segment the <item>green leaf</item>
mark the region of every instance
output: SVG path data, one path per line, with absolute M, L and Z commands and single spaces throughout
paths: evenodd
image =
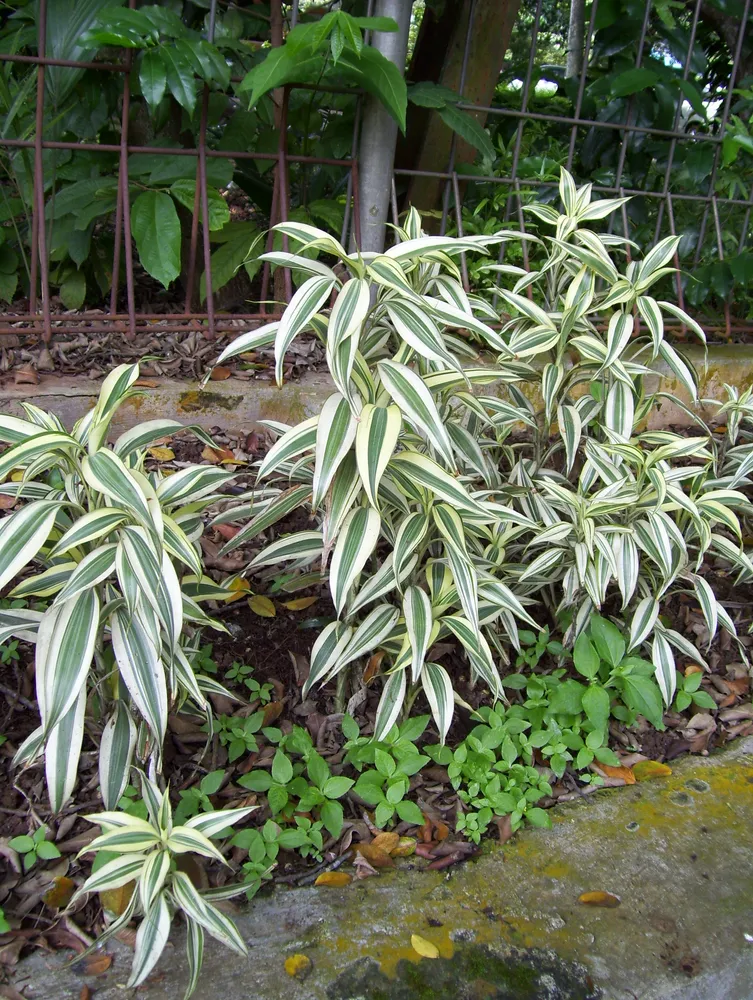
M 402 132 L 405 133 L 407 101 L 407 87 L 401 70 L 380 52 L 371 46 L 364 46 L 360 54 L 345 50 L 338 63 L 338 69 L 345 71 L 354 78 L 359 85 L 381 101 L 397 122 Z
M 582 703 L 584 695 L 587 689 L 579 682 L 573 679 L 567 679 L 556 684 L 549 698 L 549 713 L 574 715 L 579 713 L 582 709 Z
M 250 90 L 249 107 L 254 107 L 264 94 L 287 83 L 300 83 L 315 82 L 322 70 L 322 56 L 309 45 L 301 47 L 294 52 L 288 40 L 285 45 L 270 49 L 261 63 L 246 74 L 238 89 L 239 94 Z M 288 35 L 289 41 L 292 33 Z
M 611 87 L 612 95 L 616 97 L 624 97 L 653 86 L 659 79 L 657 73 L 644 67 L 637 67 L 625 71 L 619 74 L 612 80 Z
M 167 79 L 165 65 L 157 48 L 151 48 L 142 53 L 139 69 L 139 77 L 142 93 L 152 112 L 163 98 L 166 90 Z
M 396 804 L 395 809 L 401 820 L 410 824 L 417 825 L 423 825 L 425 821 L 423 814 L 418 806 L 411 801 L 403 800 Z
M 207 191 L 208 201 L 209 227 L 212 231 L 221 230 L 230 220 L 230 212 L 226 202 L 219 192 L 212 187 L 208 187 Z M 196 182 L 190 179 L 181 179 L 174 182 L 171 186 L 170 191 L 174 198 L 193 213 L 195 200 Z M 199 205 L 200 220 L 203 221 L 201 201 Z
M 180 249 L 181 233 L 180 222 L 172 198 L 164 192 L 145 191 L 133 203 L 131 209 L 131 226 L 141 262 L 150 275 L 160 282 L 166 289 L 180 273 Z
M 343 807 L 338 801 L 329 800 L 322 805 L 319 814 L 323 824 L 332 837 L 339 837 L 342 831 L 343 821 Z
M 651 725 L 660 730 L 664 729 L 662 714 L 662 697 L 657 685 L 651 678 L 631 673 L 623 678 L 623 691 L 624 699 L 630 708 L 644 716 Z
M 582 675 L 590 680 L 594 679 L 598 673 L 601 661 L 599 656 L 585 633 L 581 633 L 575 643 L 573 651 L 573 664 L 576 670 Z
M 76 270 L 69 273 L 65 280 L 60 286 L 59 291 L 60 297 L 66 309 L 72 310 L 76 310 L 80 309 L 84 302 L 86 295 L 86 280 L 85 275 L 82 271 Z
M 472 112 L 459 109 L 455 104 L 449 103 L 437 111 L 439 115 L 448 127 L 458 134 L 462 139 L 478 151 L 486 161 L 493 161 L 497 155 L 488 132 L 479 123 Z
M 163 44 L 159 49 L 166 73 L 167 86 L 174 98 L 187 112 L 190 118 L 192 116 L 196 102 L 196 89 L 193 66 L 184 53 L 179 49 L 173 46 Z
M 355 782 L 349 778 L 341 776 L 333 776 L 326 781 L 322 790 L 325 796 L 330 799 L 338 799 L 347 793 Z
M 618 666 L 625 654 L 626 645 L 623 637 L 618 628 L 606 619 L 597 615 L 592 617 L 590 627 L 591 637 L 601 658 L 614 667 Z
M 600 730 L 605 730 L 610 714 L 610 697 L 608 691 L 600 685 L 593 684 L 583 693 L 582 704 L 583 710 L 591 723 Z
M 274 781 L 284 785 L 291 781 L 293 777 L 293 767 L 291 761 L 282 750 L 277 749 L 273 760 L 272 769 L 272 777 Z

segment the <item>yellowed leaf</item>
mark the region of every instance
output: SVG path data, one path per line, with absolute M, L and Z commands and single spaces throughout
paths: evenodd
M 622 903 L 619 897 L 611 893 L 603 891 L 590 891 L 580 895 L 578 899 L 581 904 L 609 908 L 616 908 Z
M 254 613 L 259 616 L 269 618 L 276 616 L 276 609 L 274 604 L 268 597 L 261 595 L 253 595 L 248 602 L 249 606 Z
M 331 871 L 323 873 L 317 877 L 314 884 L 317 886 L 343 887 L 349 884 L 352 880 L 352 876 L 348 873 L 335 871 Z
M 237 600 L 246 594 L 251 590 L 250 584 L 248 580 L 242 577 L 237 577 L 230 582 L 229 589 L 234 592 L 226 598 L 226 603 L 231 603 Z
M 305 955 L 298 953 L 288 957 L 285 961 L 284 965 L 286 973 L 293 978 L 304 979 L 308 976 L 312 968 L 311 960 Z
M 104 909 L 116 916 L 121 916 L 125 911 L 132 897 L 135 886 L 135 882 L 131 881 L 120 887 L 103 891 L 99 893 L 100 901 Z
M 375 846 L 370 843 L 358 843 L 355 850 L 375 868 L 379 868 L 394 867 L 394 862 L 388 853 L 384 850 Z
M 703 668 L 699 665 L 695 664 L 691 664 L 686 667 L 684 672 L 686 677 L 696 673 L 703 673 Z
M 378 849 L 383 851 L 388 854 L 392 854 L 399 844 L 400 838 L 398 833 L 389 831 L 377 834 L 374 838 L 370 845 L 374 849 Z
M 282 603 L 286 609 L 293 611 L 298 611 L 306 609 L 310 607 L 317 602 L 318 598 L 317 596 L 307 596 Z
M 631 785 L 636 782 L 636 778 L 631 768 L 623 766 L 613 766 L 599 763 L 598 767 L 607 777 L 612 778 L 622 779 L 626 785 Z
M 639 782 L 661 777 L 666 777 L 672 774 L 672 769 L 667 765 L 657 761 L 649 760 L 637 762 L 632 768 L 635 779 Z
M 11 481 L 18 482 L 22 481 L 24 474 L 22 470 L 17 470 L 11 473 Z
M 173 460 L 175 457 L 175 453 L 171 448 L 160 446 L 156 446 L 148 449 L 148 453 L 150 456 L 158 461 L 164 462 Z
M 66 907 L 70 901 L 75 890 L 75 884 L 73 880 L 65 876 L 58 876 L 53 879 L 53 885 L 45 894 L 43 898 L 45 903 L 49 906 L 56 909 L 62 909 Z
M 411 937 L 411 945 L 416 952 L 424 958 L 435 959 L 439 957 L 439 950 L 436 945 L 419 935 L 413 934 Z
M 400 837 L 398 844 L 391 852 L 392 857 L 406 857 L 414 854 L 416 849 L 416 839 L 411 837 Z

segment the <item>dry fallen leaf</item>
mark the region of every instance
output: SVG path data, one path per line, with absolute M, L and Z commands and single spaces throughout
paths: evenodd
M 385 654 L 385 650 L 379 650 L 370 657 L 362 678 L 364 684 L 368 684 L 378 673 Z
M 66 876 L 59 876 L 54 879 L 52 887 L 47 891 L 43 897 L 44 902 L 49 906 L 56 909 L 62 909 L 66 907 L 70 901 L 75 890 L 75 885 L 74 881 Z
M 159 382 L 143 378 L 141 378 L 136 380 L 133 384 L 134 387 L 155 388 L 159 388 Z
M 686 677 L 696 673 L 703 673 L 703 668 L 696 664 L 690 664 L 685 669 L 685 675 Z
M 288 957 L 285 961 L 284 965 L 286 973 L 293 978 L 304 979 L 308 976 L 312 968 L 311 960 L 305 955 L 299 953 Z
M 276 616 L 276 609 L 274 604 L 269 598 L 262 595 L 255 595 L 248 600 L 249 606 L 254 613 L 261 617 L 270 618 Z
M 156 446 L 148 449 L 148 454 L 157 461 L 163 462 L 172 461 L 175 457 L 175 453 L 170 447 Z
M 436 945 L 419 935 L 413 934 L 411 937 L 411 944 L 413 948 L 420 956 L 431 959 L 437 959 L 440 953 Z
M 239 599 L 246 593 L 250 592 L 251 588 L 248 580 L 242 577 L 237 577 L 230 582 L 228 589 L 234 592 L 226 598 L 226 603 L 231 603 Z
M 283 602 L 283 606 L 287 609 L 293 611 L 298 611 L 306 609 L 312 606 L 319 598 L 315 596 L 309 596 L 291 600 L 287 602 Z
M 400 838 L 398 833 L 389 831 L 377 834 L 370 844 L 371 848 L 381 850 L 388 854 L 392 854 L 399 844 Z
M 271 725 L 281 714 L 283 710 L 284 704 L 282 700 L 276 700 L 268 703 L 263 709 L 262 729 Z
M 635 784 L 636 778 L 631 768 L 623 766 L 613 766 L 599 763 L 598 767 L 607 777 L 617 779 L 622 779 L 626 785 L 630 785 Z
M 72 964 L 72 968 L 78 975 L 89 976 L 100 976 L 107 972 L 113 961 L 113 957 L 103 952 L 95 952 Z
M 609 908 L 617 908 L 621 903 L 621 899 L 617 896 L 611 893 L 603 891 L 592 891 L 581 894 L 578 899 L 579 902 L 585 905 Z
M 40 380 L 37 371 L 29 365 L 17 369 L 14 374 L 14 380 L 15 384 L 38 384 Z
M 0 495 L 0 510 L 9 510 L 13 508 L 18 502 L 18 498 L 13 496 L 5 495 Z
M 335 871 L 329 871 L 321 874 L 317 877 L 314 884 L 318 886 L 339 887 L 343 887 L 349 884 L 352 880 L 352 876 L 348 873 Z
M 637 762 L 632 769 L 636 781 L 640 782 L 656 778 L 668 776 L 672 774 L 672 769 L 665 764 L 651 760 Z
M 372 844 L 364 843 L 357 843 L 356 848 L 357 852 L 363 857 L 375 868 L 379 868 L 394 867 L 394 862 L 388 853 L 382 849 L 374 847 Z
M 217 366 L 212 369 L 210 376 L 210 380 L 217 381 L 224 380 L 230 377 L 232 373 L 231 369 L 221 366 Z
M 91 1000 L 92 994 L 89 986 L 85 984 L 81 989 L 79 1000 Z

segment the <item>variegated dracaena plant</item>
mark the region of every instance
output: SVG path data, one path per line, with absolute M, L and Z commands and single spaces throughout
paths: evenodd
M 15 636 L 36 643 L 36 691 L 42 724 L 19 748 L 15 762 L 29 764 L 43 752 L 52 811 L 60 810 L 74 787 L 82 742 L 87 697 L 96 689 L 96 710 L 104 723 L 99 758 L 100 783 L 105 807 L 113 810 L 127 782 L 140 722 L 139 756 L 159 764 L 170 705 L 188 698 L 207 711 L 206 692 L 222 687 L 208 678 L 197 679 L 189 661 L 185 623 L 190 627 L 213 623 L 196 602 L 223 596 L 224 591 L 203 575 L 198 540 L 204 530 L 201 514 L 233 475 L 212 465 L 190 466 L 168 477 L 144 471 L 145 450 L 159 438 L 185 429 L 172 419 L 146 421 L 121 435 L 110 449 L 106 436 L 117 406 L 137 392 L 138 365 L 122 365 L 105 378 L 96 406 L 68 433 L 56 417 L 31 404 L 23 404 L 27 419 L 0 415 L 0 439 L 11 446 L 0 457 L 0 483 L 0 493 L 29 501 L 0 523 L 0 587 L 6 587 L 29 563 L 38 563 L 42 571 L 23 578 L 9 594 L 14 598 L 53 598 L 46 612 L 20 608 L 0 611 L 0 638 Z M 205 442 L 212 442 L 198 426 L 189 428 Z
M 579 189 L 565 170 L 560 185 L 563 213 L 542 204 L 530 208 L 556 235 L 539 237 L 548 256 L 535 272 L 489 263 L 514 285 L 500 292 L 511 314 L 502 325 L 489 303 L 464 291 L 455 258 L 462 253 L 480 253 L 519 234 L 454 239 L 421 235 L 419 214 L 410 211 L 398 244 L 379 256 L 351 254 L 323 231 L 291 221 L 276 228 L 301 246 L 300 254 L 272 253 L 266 259 L 294 268 L 304 279 L 281 320 L 239 337 L 218 360 L 274 343 L 278 383 L 286 352 L 296 336 L 309 327 L 325 342 L 328 366 L 337 390 L 315 416 L 293 427 L 267 422 L 280 435 L 258 468 L 260 481 L 275 476 L 279 486 L 260 490 L 256 501 L 219 516 L 225 521 L 252 518 L 224 548 L 234 549 L 304 504 L 318 516 L 318 527 L 280 537 L 257 554 L 248 571 L 283 566 L 307 576 L 316 565 L 326 572 L 337 617 L 315 641 L 305 692 L 377 649 L 384 650 L 384 683 L 374 734 L 382 738 L 422 688 L 443 739 L 456 701 L 448 671 L 426 654 L 442 639 L 460 643 L 472 670 L 498 698 L 504 696 L 496 660 L 506 661 L 506 647 L 518 645 L 516 620 L 538 627 L 529 610 L 538 600 L 573 617 L 567 640 L 573 643 L 595 608 L 608 607 L 629 633 L 631 648 L 649 644 L 666 704 L 675 693 L 674 647 L 698 660 L 697 649 L 659 620 L 660 601 L 672 587 L 695 590 L 713 635 L 719 625 L 734 632 L 734 626 L 698 570 L 708 550 L 748 571 L 734 509 L 748 503 L 734 484 L 714 482 L 715 451 L 707 429 L 692 437 L 640 429 L 659 395 L 646 395 L 643 383 L 659 360 L 695 401 L 694 370 L 664 337 L 664 315 L 679 320 L 704 339 L 699 326 L 673 303 L 652 298 L 651 288 L 669 273 L 677 239 L 664 240 L 622 274 L 612 259 L 626 241 L 588 229 L 622 205 L 623 199 L 592 201 L 590 185 Z M 312 251 L 337 257 L 337 271 L 311 256 Z M 634 314 L 640 315 L 645 333 L 638 337 Z M 478 349 L 497 356 L 481 364 Z
M 246 887 L 243 883 L 200 891 L 184 871 L 179 870 L 175 862 L 186 853 L 196 854 L 224 864 L 224 858 L 211 839 L 220 835 L 253 812 L 256 806 L 205 812 L 188 820 L 184 825 L 174 825 L 168 790 L 161 792 L 158 786 L 141 774 L 141 785 L 148 818 L 142 819 L 121 811 L 109 811 L 84 817 L 101 827 L 101 834 L 82 850 L 81 854 L 105 852 L 116 855 L 96 869 L 77 892 L 72 903 L 86 893 L 111 891 L 134 882 L 134 889 L 124 910 L 113 919 L 92 947 L 100 947 L 107 939 L 126 927 L 135 916 L 142 916 L 136 937 L 131 973 L 126 989 L 136 988 L 146 979 L 164 950 L 175 911 L 181 911 L 187 923 L 186 946 L 189 978 L 185 1000 L 194 992 L 202 964 L 205 932 L 242 956 L 247 956 L 247 947 L 234 922 L 213 903 L 245 893 Z

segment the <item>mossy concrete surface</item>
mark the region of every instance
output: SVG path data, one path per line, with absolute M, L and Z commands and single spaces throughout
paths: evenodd
M 196 1000 L 357 1000 L 482 1000 L 596 1000 L 751 1000 L 753 991 L 753 909 L 753 737 L 719 753 L 674 762 L 672 775 L 626 788 L 604 790 L 554 809 L 552 831 L 527 829 L 503 847 L 488 845 L 480 857 L 445 871 L 421 870 L 423 862 L 409 858 L 399 862 L 399 869 L 340 888 L 279 889 L 256 898 L 237 920 L 251 953 L 245 962 L 209 940 Z M 84 979 L 60 957 L 40 952 L 18 965 L 16 985 L 29 1000 L 79 1000 Z M 148 983 L 137 992 L 138 1000 L 179 1000 L 186 980 L 182 933 L 177 932 Z M 112 968 L 104 978 L 88 981 L 97 1000 L 123 1000 L 129 964 L 129 949 L 116 943 Z M 299 982 L 284 971 L 285 958 L 304 953 L 311 962 L 310 974 Z M 581 893 L 605 891 L 621 898 L 615 909 L 579 904 Z M 410 944 L 414 933 L 436 944 L 439 959 L 420 958 Z
M 334 386 L 327 374 L 312 372 L 279 388 L 271 381 L 232 378 L 211 383 L 202 391 L 197 383 L 174 379 L 144 378 L 143 394 L 126 402 L 117 413 L 112 426 L 115 435 L 142 421 L 163 417 L 201 425 L 206 428 L 219 426 L 231 432 L 246 432 L 255 428 L 260 420 L 271 419 L 292 424 L 318 413 Z M 38 385 L 14 385 L 9 378 L 0 387 L 0 411 L 23 416 L 20 403 L 29 401 L 54 412 L 68 427 L 95 405 L 101 382 L 84 377 L 42 375 Z M 725 345 L 710 347 L 707 362 L 702 349 L 695 347 L 685 348 L 684 353 L 698 371 L 700 398 L 725 400 L 724 383 L 730 384 L 742 390 L 753 383 L 753 350 L 747 345 Z M 650 429 L 689 426 L 692 421 L 685 409 L 665 399 L 659 399 L 647 422 Z M 667 367 L 657 362 L 657 369 L 664 371 L 661 379 L 647 379 L 647 390 L 673 393 L 688 404 L 689 398 Z M 537 385 L 522 383 L 521 387 L 537 408 L 543 405 Z M 499 383 L 478 387 L 479 393 L 504 395 L 506 387 Z M 710 417 L 714 412 L 710 410 L 703 415 Z

